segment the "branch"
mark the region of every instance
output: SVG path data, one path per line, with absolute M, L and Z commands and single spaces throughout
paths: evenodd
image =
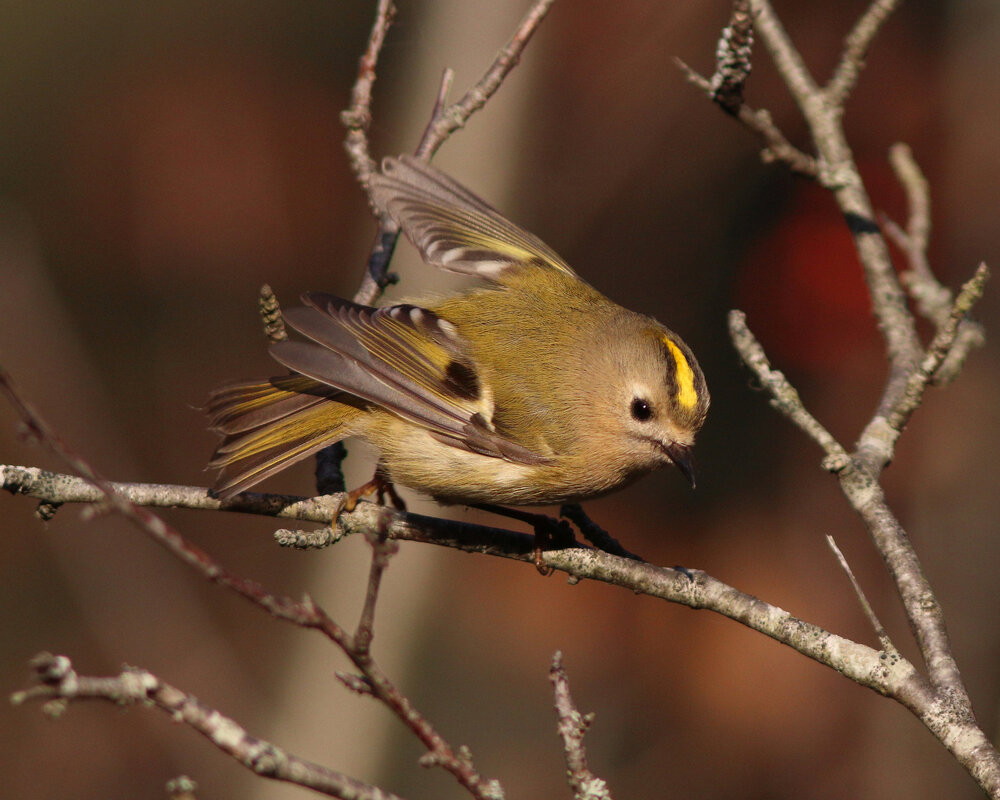
M 953 310 L 953 296 L 951 291 L 937 280 L 930 267 L 927 256 L 931 227 L 929 183 L 918 166 L 909 147 L 898 142 L 889 149 L 890 163 L 906 194 L 910 217 L 905 231 L 892 220 L 883 219 L 885 233 L 907 256 L 910 268 L 900 275 L 901 282 L 915 302 L 917 312 L 933 323 L 939 332 L 948 322 Z M 949 352 L 934 374 L 932 382 L 944 386 L 956 377 L 970 351 L 985 344 L 985 334 L 981 325 L 967 317 L 960 322 L 956 338 Z
M 885 21 L 900 4 L 900 0 L 876 0 L 868 8 L 847 37 L 841 59 L 825 89 L 827 100 L 832 106 L 843 106 L 852 91 L 865 64 L 865 58 L 872 43 Z
M 220 750 L 261 776 L 309 788 L 326 795 L 344 800 L 403 800 L 399 796 L 291 754 L 271 743 L 252 736 L 234 720 L 145 670 L 127 667 L 116 677 L 91 677 L 78 675 L 67 657 L 41 653 L 31 661 L 38 685 L 12 695 L 12 703 L 21 704 L 31 701 L 44 701 L 49 714 L 59 714 L 66 704 L 74 700 L 97 699 L 108 701 L 118 706 L 154 706 L 170 715 L 172 721 L 184 724 L 206 737 Z
M 376 67 L 385 39 L 396 13 L 392 0 L 378 0 L 376 15 L 366 49 L 359 62 L 358 76 L 352 88 L 350 106 L 341 113 L 341 122 L 347 129 L 344 145 L 351 165 L 360 184 L 366 186 L 372 173 L 378 168 L 370 153 L 369 134 L 372 117 L 371 110 L 372 92 L 376 76 Z
M 774 122 L 769 112 L 763 109 L 755 110 L 742 101 L 735 116 L 744 126 L 759 136 L 765 144 L 760 156 L 765 163 L 783 163 L 796 173 L 804 177 L 815 178 L 819 177 L 819 165 L 814 158 L 792 145 Z M 687 80 L 701 90 L 712 100 L 716 100 L 712 81 L 702 76 L 680 59 L 675 59 L 675 63 L 683 72 Z
M 555 0 L 536 0 L 505 47 L 500 51 L 484 75 L 458 102 L 447 107 L 446 97 L 451 81 L 451 70 L 445 71 L 430 121 L 415 151 L 416 155 L 429 161 L 440 146 L 494 95 L 509 73 L 517 64 L 524 49 Z M 351 105 L 340 116 L 348 131 L 344 144 L 358 181 L 367 192 L 369 177 L 378 167 L 370 153 L 369 134 L 371 119 L 371 101 L 377 61 L 395 10 L 390 0 L 380 0 L 366 52 L 361 60 L 358 77 L 353 88 Z M 353 300 L 358 303 L 371 306 L 395 279 L 388 269 L 399 235 L 399 228 L 389 216 L 379 215 L 379 227 L 368 261 L 368 268 Z
M 594 718 L 593 713 L 584 715 L 579 712 L 570 693 L 568 677 L 562 662 L 562 654 L 558 650 L 553 657 L 550 669 L 550 680 L 553 685 L 554 703 L 558 720 L 558 730 L 563 742 L 567 766 L 567 778 L 576 800 L 612 800 L 612 796 L 605 782 L 590 771 L 583 739 Z
M 831 469 L 843 465 L 848 457 L 845 449 L 805 407 L 797 391 L 787 380 L 783 373 L 773 369 L 760 343 L 746 325 L 746 316 L 742 311 L 734 310 L 729 313 L 729 329 L 733 345 L 748 367 L 753 371 L 763 387 L 772 395 L 771 404 L 787 417 L 820 446 L 826 454 Z
M 526 46 L 556 0 L 536 0 L 520 23 L 513 36 L 499 53 L 481 79 L 458 101 L 446 107 L 445 100 L 451 80 L 447 70 L 443 78 L 437 101 L 430 121 L 415 152 L 419 158 L 429 161 L 451 134 L 465 125 L 472 114 L 481 109 L 498 89 L 511 70 L 517 65 Z
M 828 544 L 849 580 L 865 615 L 879 640 L 881 648 L 894 656 L 898 654 L 898 650 L 893 644 L 886 631 L 872 607 L 844 555 L 832 535 L 827 535 L 826 539 Z
M 114 486 L 97 473 L 86 460 L 71 450 L 20 395 L 9 375 L 0 366 L 0 388 L 18 412 L 29 432 L 57 455 L 75 467 L 101 494 L 100 502 L 134 522 L 157 543 L 209 581 L 227 588 L 278 618 L 304 628 L 318 631 L 341 649 L 361 672 L 371 688 L 371 694 L 395 713 L 429 750 L 421 763 L 440 765 L 449 772 L 478 800 L 496 800 L 501 794 L 498 784 L 479 775 L 465 751 L 453 749 L 381 670 L 370 656 L 371 617 L 388 549 L 373 547 L 373 563 L 365 609 L 358 629 L 362 636 L 360 644 L 307 595 L 300 601 L 271 593 L 257 583 L 234 575 L 160 518 L 116 492 Z M 389 527 L 377 524 L 365 529 L 386 533 Z
M 904 389 L 906 374 L 920 361 L 921 349 L 914 320 L 907 307 L 905 295 L 896 276 L 888 249 L 875 221 L 875 215 L 856 166 L 843 129 L 843 106 L 832 102 L 830 96 L 816 85 L 770 4 L 769 0 L 754 0 L 756 30 L 767 47 L 784 82 L 795 99 L 808 125 L 820 159 L 820 181 L 832 191 L 847 222 L 864 270 L 880 331 L 885 339 L 891 366 L 890 380 L 884 393 L 881 410 L 891 406 Z M 889 460 L 891 454 L 880 452 L 870 466 L 879 471 Z
M 965 705 L 942 706 L 932 689 L 905 658 L 885 660 L 877 651 L 829 632 L 695 570 L 681 572 L 578 547 L 541 553 L 544 565 L 569 573 L 576 580 L 590 578 L 694 608 L 710 609 L 762 633 L 880 693 L 893 696 L 913 711 L 975 775 L 978 768 L 983 786 L 995 779 L 1000 794 L 1000 770 L 986 770 L 995 765 L 982 755 L 993 750 Z M 500 791 L 494 781 L 484 781 L 474 770 L 465 751 L 452 749 L 368 657 L 367 648 L 358 649 L 353 639 L 307 596 L 300 602 L 270 594 L 260 586 L 232 575 L 156 516 L 119 495 L 111 484 L 96 474 L 83 459 L 69 451 L 18 394 L 6 372 L 0 369 L 0 385 L 35 436 L 79 469 L 100 491 L 102 502 L 138 524 L 152 538 L 209 581 L 225 586 L 281 619 L 320 631 L 345 652 L 364 677 L 354 684 L 390 707 L 429 749 L 421 763 L 442 765 L 479 799 L 494 800 Z M 373 506 L 369 510 L 380 522 L 365 527 L 393 536 L 395 531 L 411 532 L 412 516 Z M 516 557 L 503 550 L 495 554 L 533 562 L 534 537 L 522 535 L 525 554 Z M 1 468 L 5 486 L 32 471 L 6 468 Z M 425 519 L 425 541 L 444 542 L 433 538 L 440 521 Z M 461 540 L 455 546 L 489 552 L 490 547 Z M 866 497 L 876 497 L 877 485 Z M 346 533 L 350 523 L 341 519 Z M 844 469 L 842 475 L 858 471 Z
M 796 618 L 784 610 L 742 592 L 696 569 L 683 572 L 579 546 L 542 552 L 544 565 L 567 573 L 575 583 L 586 578 L 612 584 L 636 593 L 722 614 L 847 675 L 860 684 L 884 694 L 889 692 L 888 684 L 872 676 L 880 665 L 877 652 Z M 354 512 L 341 514 L 337 529 L 343 536 L 382 529 L 390 539 L 422 542 L 534 564 L 534 536 L 401 512 L 367 503 L 360 503 Z M 62 487 L 76 489 L 83 480 L 30 468 L 0 466 L 0 486 L 16 494 L 28 494 L 56 504 L 67 502 L 94 502 L 89 495 L 83 500 L 77 492 L 61 492 Z M 281 506 L 295 497 L 243 494 L 229 502 L 233 506 L 222 510 L 235 510 L 241 498 L 259 499 L 258 514 L 270 507 L 270 516 L 299 518 L 329 523 L 331 498 L 318 498 Z M 218 510 L 201 497 L 207 492 L 204 488 L 168 487 L 187 491 L 171 491 L 171 506 Z M 266 604 L 280 616 L 303 617 L 306 622 L 316 620 L 317 611 L 307 598 L 308 607 L 287 599 Z M 219 566 L 203 571 L 196 560 L 181 557 L 211 580 L 235 588 L 218 573 Z M 334 638 L 347 641 L 350 636 L 339 628 Z M 905 673 L 897 673 L 892 682 L 904 681 Z M 105 496 L 96 492 L 97 503 Z M 194 505 L 186 505 L 186 499 L 195 500 Z

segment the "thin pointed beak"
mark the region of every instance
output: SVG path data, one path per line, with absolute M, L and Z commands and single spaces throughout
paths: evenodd
M 663 445 L 663 448 L 674 464 L 686 478 L 692 488 L 696 486 L 692 449 L 690 446 L 677 444 Z

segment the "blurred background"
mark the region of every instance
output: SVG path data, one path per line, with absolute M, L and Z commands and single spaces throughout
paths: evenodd
M 0 360 L 62 436 L 114 480 L 208 485 L 203 467 L 215 444 L 197 407 L 222 382 L 273 374 L 255 309 L 258 287 L 268 281 L 287 305 L 309 288 L 351 296 L 359 282 L 375 226 L 345 161 L 339 122 L 374 13 L 374 0 L 134 3 L 121 0 L 7 0 L 0 13 Z M 828 194 L 758 160 L 758 142 L 683 81 L 675 56 L 708 75 L 729 2 L 558 2 L 496 99 L 443 147 L 436 162 L 553 246 L 589 281 L 626 306 L 654 314 L 683 336 L 700 358 L 713 394 L 712 412 L 698 443 L 699 486 L 693 493 L 673 470 L 655 474 L 587 509 L 630 549 L 657 563 L 697 567 L 839 634 L 876 644 L 823 536 L 833 533 L 898 646 L 917 659 L 895 594 L 863 528 L 819 465 L 821 452 L 770 409 L 727 341 L 726 312 L 737 306 L 819 419 L 848 446 L 872 413 L 887 371 L 848 232 Z M 578 706 L 598 715 L 587 740 L 592 768 L 623 798 L 980 797 L 976 785 L 915 719 L 900 707 L 734 622 L 593 583 L 572 586 L 520 564 L 405 543 L 388 571 L 376 625 L 375 657 L 453 744 L 469 744 L 483 774 L 500 778 L 511 798 L 568 797 L 547 672 L 553 651 L 562 649 Z M 465 797 L 446 775 L 416 766 L 421 748 L 386 710 L 343 689 L 332 675 L 347 662 L 319 637 L 283 625 L 196 577 L 120 519 L 83 520 L 69 506 L 43 525 L 29 499 L 0 497 L 0 694 L 26 686 L 29 658 L 42 649 L 69 655 L 83 674 L 112 674 L 125 663 L 145 667 L 288 750 L 415 799 Z M 996 132 L 1000 127 L 1000 91 L 995 80 L 1000 9 L 985 0 L 905 4 L 881 33 L 847 111 L 847 129 L 876 207 L 903 222 L 906 206 L 885 159 L 892 142 L 907 141 L 932 183 L 934 220 L 931 258 L 941 280 L 956 288 L 982 259 L 998 265 Z M 931 392 L 903 437 L 884 484 L 948 615 L 954 647 L 982 723 L 992 733 L 997 721 L 1000 614 L 994 582 L 1000 559 L 998 296 L 993 285 L 978 311 L 990 339 L 952 387 Z M 0 705 L 0 771 L 9 798 L 160 798 L 166 780 L 184 772 L 199 782 L 199 797 L 292 798 L 304 791 L 260 780 L 158 712 L 77 703 L 56 723 L 33 706 Z M 527 0 L 400 0 L 375 87 L 373 149 L 377 156 L 412 150 L 427 121 L 443 68 L 456 69 L 455 98 L 479 77 L 527 10 Z M 367 571 L 366 545 L 352 540 L 318 553 L 280 550 L 265 519 L 176 510 L 163 516 L 231 569 L 282 593 L 312 595 L 343 624 L 354 625 Z M 867 4 L 851 1 L 776 5 L 816 76 L 829 75 L 847 31 Z M 807 148 L 802 124 L 760 46 L 746 98 L 769 109 L 791 140 Z M 48 453 L 17 438 L 15 415 L 0 404 L 0 461 L 64 469 Z M 394 296 L 450 287 L 452 279 L 420 264 L 407 244 L 393 263 L 402 280 Z M 310 463 L 272 479 L 263 489 L 310 494 Z M 370 476 L 371 456 L 355 444 L 347 464 L 351 484 Z M 414 498 L 411 509 L 479 518 Z

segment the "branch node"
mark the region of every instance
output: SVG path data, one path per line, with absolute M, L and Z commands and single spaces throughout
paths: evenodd
M 165 788 L 170 800 L 195 800 L 198 785 L 194 780 L 185 775 L 181 775 L 167 781 Z
M 837 454 L 828 455 L 823 458 L 821 465 L 823 469 L 836 475 L 851 465 L 851 458 L 845 453 L 835 453 Z
M 337 678 L 347 689 L 360 695 L 369 696 L 375 696 L 374 686 L 368 678 L 362 675 L 338 671 L 335 674 Z

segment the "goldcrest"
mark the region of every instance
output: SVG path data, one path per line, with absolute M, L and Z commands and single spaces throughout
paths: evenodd
M 710 404 L 706 383 L 695 357 L 681 338 L 650 317 L 621 308 L 579 278 L 555 252 L 445 174 L 412 157 L 387 158 L 369 186 L 375 204 L 393 218 L 427 263 L 482 279 L 485 285 L 436 299 L 373 308 L 315 291 L 302 296 L 304 305 L 283 311 L 286 324 L 308 340 L 272 343 L 269 353 L 292 373 L 263 382 L 235 384 L 212 393 L 208 408 L 213 429 L 224 437 L 209 466 L 222 469 L 214 491 L 225 499 L 327 446 L 348 437 L 361 437 L 379 450 L 379 471 L 389 480 L 430 495 L 442 503 L 528 505 L 574 502 L 606 493 L 671 462 L 694 484 L 691 449 Z

